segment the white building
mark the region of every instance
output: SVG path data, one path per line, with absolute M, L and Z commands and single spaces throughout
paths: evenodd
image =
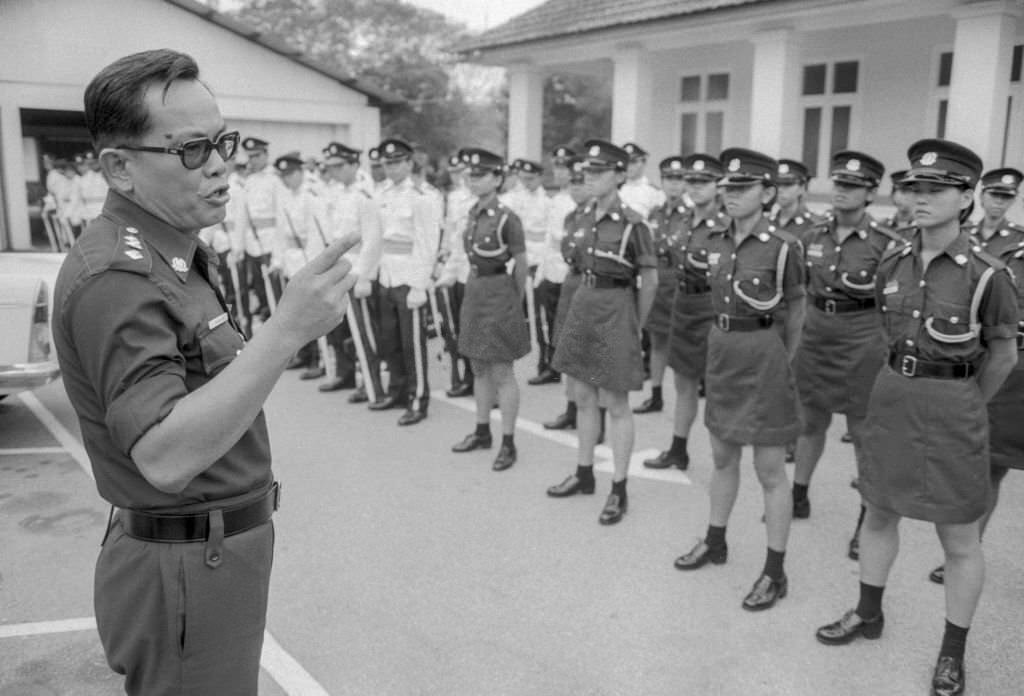
M 0 0 L 0 249 L 26 250 L 45 243 L 34 207 L 30 209 L 27 192 L 46 178 L 42 166 L 43 153 L 66 157 L 90 148 L 82 116 L 84 87 L 101 68 L 127 54 L 155 48 L 172 48 L 192 55 L 199 64 L 202 79 L 213 89 L 229 127 L 269 140 L 271 158 L 292 149 L 314 156 L 333 139 L 364 150 L 380 140 L 380 106 L 395 102 L 393 96 L 312 62 L 297 51 L 192 0 Z
M 540 157 L 543 79 L 550 73 L 583 73 L 604 77 L 613 84 L 612 141 L 636 141 L 650 151 L 655 162 L 671 153 L 718 152 L 725 146 L 747 146 L 775 156 L 802 160 L 820 175 L 811 191 L 826 191 L 829 154 L 845 147 L 874 154 L 892 169 L 905 169 L 907 145 L 922 137 L 944 137 L 966 144 L 981 155 L 987 168 L 1024 165 L 1023 0 L 551 0 L 459 46 L 467 60 L 507 67 L 510 93 L 508 155 Z

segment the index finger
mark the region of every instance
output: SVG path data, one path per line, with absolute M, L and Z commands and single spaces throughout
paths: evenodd
M 345 253 L 353 248 L 359 241 L 359 236 L 353 233 L 350 233 L 328 245 L 326 249 L 309 262 L 308 267 L 311 273 L 318 275 L 324 273 L 338 265 L 338 261 Z

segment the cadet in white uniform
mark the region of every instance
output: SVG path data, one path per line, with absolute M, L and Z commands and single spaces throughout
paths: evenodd
M 629 154 L 630 159 L 626 174 L 626 179 L 619 191 L 619 195 L 623 202 L 647 219 L 652 211 L 665 203 L 665 194 L 659 189 L 651 184 L 644 174 L 648 152 L 635 143 L 627 143 L 621 147 Z
M 269 318 L 272 304 L 280 294 L 279 280 L 274 270 L 280 268 L 280 261 L 271 257 L 276 245 L 277 227 L 277 202 L 281 189 L 281 182 L 272 169 L 268 168 L 267 141 L 253 136 L 243 139 L 242 145 L 248 155 L 249 171 L 244 184 L 244 200 L 239 223 L 236 227 L 236 235 L 244 252 L 240 273 L 241 297 L 241 309 L 246 322 L 246 331 L 251 334 L 255 316 L 262 322 Z M 255 309 L 250 306 L 249 292 L 255 293 L 260 304 Z M 272 297 L 268 297 L 267 288 L 271 288 Z M 301 364 L 293 364 L 289 367 L 301 367 Z

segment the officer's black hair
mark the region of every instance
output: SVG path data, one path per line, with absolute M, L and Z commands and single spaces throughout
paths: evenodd
M 975 202 L 973 196 L 968 206 L 962 209 L 959 214 L 959 221 L 961 225 L 965 224 L 970 218 L 974 211 L 975 207 Z
M 87 86 L 84 96 L 85 120 L 97 152 L 105 147 L 111 147 L 121 142 L 134 140 L 146 134 L 150 127 L 150 118 L 144 103 L 146 91 L 153 83 L 162 85 L 164 97 L 173 82 L 180 80 L 198 80 L 199 68 L 194 59 L 188 55 L 168 49 L 159 49 L 136 53 L 121 58 L 102 69 Z

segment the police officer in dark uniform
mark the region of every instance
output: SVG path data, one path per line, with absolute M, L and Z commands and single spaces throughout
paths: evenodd
M 1012 279 L 1002 262 L 972 243 L 960 224 L 970 209 L 983 164 L 976 154 L 955 142 L 931 139 L 916 142 L 908 151 L 911 168 L 903 181 L 911 186 L 916 227 L 910 243 L 893 248 L 885 253 L 876 273 L 876 301 L 882 311 L 889 365 L 880 372 L 872 390 L 864 432 L 859 488 L 867 508 L 860 544 L 860 599 L 856 608 L 817 630 L 818 641 L 830 645 L 845 644 L 859 636 L 876 639 L 883 631 L 882 595 L 899 546 L 899 521 L 903 516 L 933 522 L 946 556 L 946 627 L 932 679 L 932 694 L 939 696 L 962 694 L 966 681 L 963 661 L 967 635 L 983 586 L 984 568 L 978 521 L 986 512 L 990 493 L 987 403 L 998 390 L 1017 361 L 1018 307 Z
M 586 141 L 586 181 L 593 199 L 577 222 L 578 242 L 583 275 L 560 333 L 553 362 L 555 369 L 576 379 L 579 432 L 579 456 L 577 472 L 546 491 L 550 497 L 565 497 L 580 493 L 594 493 L 593 456 L 599 430 L 599 404 L 606 407 L 610 418 L 609 429 L 614 467 L 612 490 L 599 517 L 600 524 L 616 524 L 627 511 L 626 479 L 634 438 L 632 415 L 627 392 L 641 388 L 644 379 L 639 333 L 652 303 L 657 284 L 657 263 L 649 230 L 641 217 L 619 199 L 618 188 L 623 183 L 630 154 L 621 148 L 600 139 Z
M 276 312 L 248 345 L 215 284 L 216 254 L 197 240 L 197 230 L 223 220 L 228 196 L 227 167 L 238 145 L 238 132 L 227 132 L 214 97 L 199 79 L 198 67 L 190 57 L 167 49 L 129 55 L 102 69 L 85 90 L 85 118 L 111 188 L 102 212 L 67 255 L 56 284 L 53 333 L 68 396 L 78 416 L 100 495 L 114 506 L 95 572 L 96 623 L 109 666 L 125 678 L 125 692 L 134 696 L 205 694 L 248 696 L 256 694 L 273 550 L 272 515 L 278 500 L 262 406 L 295 349 L 337 325 L 345 309 L 345 294 L 355 279 L 341 256 L 346 243 L 335 244 L 293 277 Z
M 822 218 L 809 210 L 804 202 L 810 177 L 809 169 L 800 161 L 783 158 L 778 160 L 778 170 L 776 174 L 776 180 L 778 191 L 776 206 L 771 216 L 772 222 L 779 228 L 788 232 L 802 241 L 806 232 L 821 222 Z
M 731 222 L 725 230 L 711 232 L 707 244 L 708 276 L 715 319 L 708 340 L 705 423 L 710 433 L 714 463 L 710 492 L 710 520 L 706 537 L 674 563 L 678 570 L 694 570 L 710 563 L 721 564 L 727 560 L 726 527 L 741 482 L 739 467 L 743 445 L 753 445 L 754 464 L 764 495 L 767 553 L 764 569 L 741 605 L 751 611 L 767 610 L 788 593 L 788 581 L 783 567 L 792 511 L 792 500 L 784 463 L 785 447 L 799 432 L 797 397 L 790 362 L 799 340 L 804 312 L 803 260 L 798 239 L 776 227 L 761 211 L 771 206 L 778 163 L 762 153 L 735 147 L 720 154 L 726 176 L 719 182 Z
M 1024 233 L 1024 227 L 1006 219 L 1006 212 L 1019 194 L 1019 190 L 1024 174 L 1012 167 L 988 171 L 981 178 L 981 206 L 984 212 L 983 219 L 966 228 L 974 243 L 1006 264 L 1016 280 L 1019 307 L 1024 305 Z M 1020 360 L 1020 351 L 1024 349 L 1024 321 L 1019 326 L 1017 341 L 1018 359 L 1015 367 L 994 397 L 988 403 L 991 495 L 988 508 L 979 522 L 979 530 L 983 535 L 998 502 L 1001 483 L 1010 469 L 1024 469 L 1024 430 L 1020 426 L 1024 421 L 1024 360 Z M 929 573 L 929 579 L 939 584 L 944 582 L 944 567 L 940 566 Z
M 708 280 L 707 243 L 712 232 L 723 233 L 728 227 L 730 219 L 721 212 L 717 182 L 725 173 L 718 158 L 705 154 L 693 154 L 681 160 L 686 193 L 694 205 L 686 211 L 676 210 L 669 223 L 673 229 L 668 238 L 668 247 L 677 286 L 671 306 L 668 363 L 673 372 L 676 397 L 673 420 L 672 440 L 669 448 L 642 463 L 650 469 L 677 468 L 685 471 L 690 463 L 687 447 L 689 434 L 698 411 L 699 385 L 705 374 L 708 337 L 714 317 Z
M 898 170 L 890 173 L 891 185 L 891 199 L 895 210 L 894 214 L 885 220 L 884 224 L 892 230 L 906 230 L 909 235 L 912 231 L 913 227 L 912 200 L 909 194 L 907 185 L 902 182 L 908 170 Z
M 478 199 L 469 212 L 467 226 L 461 235 L 462 251 L 468 259 L 470 273 L 462 306 L 458 351 L 472 360 L 475 378 L 476 430 L 452 448 L 454 452 L 466 452 L 481 448 L 490 449 L 492 442 L 489 424 L 491 409 L 497 400 L 502 418 L 502 443 L 492 467 L 495 472 L 511 468 L 517 458 L 514 436 L 519 404 L 519 391 L 512 364 L 530 352 L 530 338 L 523 307 L 528 271 L 525 237 L 521 222 L 515 212 L 499 201 L 497 194 L 503 179 L 504 162 L 501 157 L 483 149 L 467 148 L 462 152 L 469 169 L 468 184 Z M 513 277 L 508 272 L 509 261 L 513 262 Z

